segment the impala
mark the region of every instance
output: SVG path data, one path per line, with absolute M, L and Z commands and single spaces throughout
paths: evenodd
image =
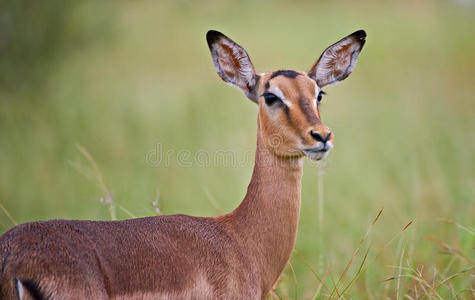
M 233 212 L 217 217 L 196 217 L 184 215 L 157 216 L 119 221 L 99 221 L 55 220 L 23 224 L 15 227 L 0 237 L 0 299 L 264 299 L 287 264 L 295 243 L 300 210 L 301 182 L 304 155 L 315 161 L 324 158 L 333 147 L 335 135 L 322 123 L 319 111 L 319 104 L 324 94 L 322 87 L 344 80 L 353 70 L 359 54 L 365 42 L 366 33 L 360 30 L 342 39 L 325 50 L 308 72 L 285 70 L 256 74 L 246 50 L 218 31 L 209 31 L 206 36 L 215 69 L 224 81 L 241 89 L 247 97 L 258 105 L 257 145 L 254 169 L 247 193 L 240 205 Z

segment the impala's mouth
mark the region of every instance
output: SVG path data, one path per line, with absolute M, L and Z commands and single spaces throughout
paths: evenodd
M 332 143 L 327 142 L 324 144 L 320 142 L 314 147 L 312 147 L 303 149 L 303 151 L 307 157 L 308 157 L 312 160 L 320 160 L 326 157 L 330 151 L 333 147 Z

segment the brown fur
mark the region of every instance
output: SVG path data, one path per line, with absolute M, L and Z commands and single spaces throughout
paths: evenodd
M 117 221 L 82 221 L 56 220 L 23 224 L 15 227 L 0 237 L 0 299 L 18 299 L 21 292 L 24 299 L 261 299 L 266 296 L 286 265 L 295 244 L 300 207 L 301 181 L 304 152 L 302 148 L 316 144 L 310 133 L 310 129 L 325 136 L 330 130 L 322 123 L 315 99 L 317 89 L 316 82 L 304 73 L 294 76 L 286 76 L 273 73 L 254 74 L 254 69 L 244 49 L 218 32 L 210 32 L 207 37 L 217 72 L 224 80 L 241 88 L 259 107 L 256 157 L 253 174 L 244 200 L 233 212 L 214 218 L 205 218 L 182 215 L 173 215 Z M 261 95 L 272 88 L 278 88 L 288 102 L 277 107 L 265 104 Z M 215 48 L 223 40 L 225 44 Z M 328 141 L 333 143 L 334 135 Z

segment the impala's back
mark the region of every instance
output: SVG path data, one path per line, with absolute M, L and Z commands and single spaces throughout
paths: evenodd
M 226 295 L 246 293 L 241 288 L 250 284 L 252 276 L 240 276 L 238 271 L 246 261 L 240 253 L 240 247 L 218 222 L 210 218 L 200 218 L 181 215 L 166 216 L 107 222 L 57 220 L 44 222 L 27 223 L 16 227 L 0 237 L 1 287 L 1 299 L 110 299 L 192 299 L 221 298 Z M 250 300 L 255 295 L 257 291 L 248 291 Z

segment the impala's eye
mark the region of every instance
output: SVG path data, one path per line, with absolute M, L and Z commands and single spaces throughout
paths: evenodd
M 317 101 L 320 102 L 322 101 L 323 95 L 327 94 L 323 91 L 320 91 L 317 97 Z
M 279 102 L 281 101 L 279 97 L 278 98 L 275 94 L 269 93 L 264 93 L 263 96 L 265 100 L 266 104 L 270 106 L 277 102 Z

